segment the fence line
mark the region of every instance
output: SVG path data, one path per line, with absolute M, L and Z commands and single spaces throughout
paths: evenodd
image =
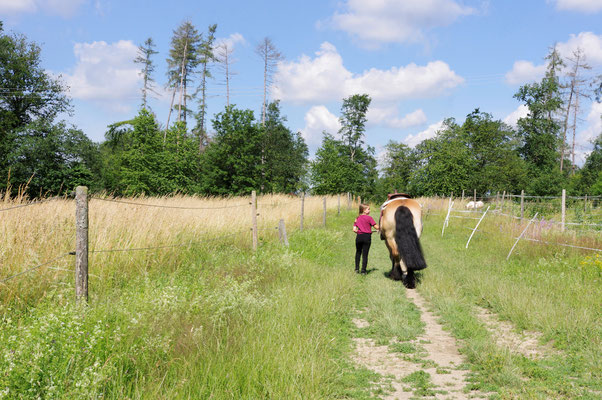
M 63 198 L 62 196 L 56 196 L 51 198 L 40 200 L 35 200 L 32 202 L 25 204 L 23 204 L 6 208 L 2 209 L 0 209 L 0 212 L 5 211 L 11 210 L 19 208 L 27 207 L 44 203 Z
M 172 209 L 195 210 L 204 210 L 223 209 L 240 207 L 249 205 L 249 203 L 234 205 L 230 206 L 214 207 L 190 207 L 172 206 L 168 206 L 152 204 L 139 203 L 120 200 L 102 198 L 94 196 L 90 196 L 91 199 L 99 200 L 107 202 L 111 202 L 132 205 L 149 207 L 162 208 Z
M 69 255 L 74 255 L 74 252 L 66 252 L 50 260 L 36 266 L 30 268 L 8 277 L 1 280 L 0 279 L 0 283 L 5 284 L 3 283 L 13 279 L 14 278 L 27 273 L 38 269 L 46 265 L 53 263 L 53 262 L 65 257 Z

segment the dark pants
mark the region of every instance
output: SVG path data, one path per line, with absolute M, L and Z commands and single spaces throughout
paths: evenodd
M 366 272 L 367 265 L 368 259 L 368 255 L 371 244 L 371 234 L 356 234 L 356 245 L 355 266 L 355 270 L 359 271 L 360 258 L 362 257 L 362 272 Z

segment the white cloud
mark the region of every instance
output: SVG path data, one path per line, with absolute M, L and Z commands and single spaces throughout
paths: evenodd
M 602 65 L 602 35 L 597 35 L 591 32 L 582 32 L 577 35 L 571 34 L 570 38 L 567 42 L 559 43 L 557 44 L 557 48 L 560 54 L 564 57 L 571 57 L 576 49 L 581 47 L 586 57 L 586 62 L 591 65 Z
M 415 110 L 415 111 L 408 114 L 401 118 L 397 116 L 397 109 L 394 105 L 390 107 L 370 107 L 367 114 L 367 123 L 371 125 L 384 125 L 396 129 L 404 129 L 410 127 L 421 125 L 427 122 L 427 118 L 422 109 Z
M 579 143 L 590 143 L 602 133 L 602 103 L 592 102 L 591 106 L 590 111 L 587 118 L 587 125 L 585 129 L 578 134 L 578 139 Z
M 140 97 L 139 84 L 141 80 L 138 67 L 133 62 L 137 52 L 137 46 L 130 41 L 122 40 L 111 44 L 102 41 L 89 43 L 76 43 L 73 49 L 78 62 L 71 73 L 64 73 L 63 77 L 70 88 L 70 95 L 76 99 L 97 101 L 114 109 L 125 111 L 128 104 L 135 98 Z
M 325 131 L 335 136 L 341 126 L 338 118 L 322 105 L 311 107 L 305 116 L 305 127 L 300 131 L 307 144 L 311 147 L 317 147 L 321 142 L 324 130 Z
M 388 70 L 381 70 L 373 68 L 360 74 L 354 74 L 344 67 L 342 58 L 333 45 L 325 41 L 314 59 L 304 55 L 296 62 L 279 62 L 275 77 L 277 83 L 272 89 L 272 98 L 299 103 L 316 102 L 324 102 L 338 100 L 353 94 L 366 93 L 370 95 L 374 101 L 397 101 L 406 99 L 432 97 L 440 96 L 464 82 L 464 79 L 451 70 L 447 64 L 441 61 L 430 62 L 425 66 L 419 66 L 413 63 L 403 67 L 393 67 Z
M 221 45 L 227 45 L 228 49 L 228 50 L 232 51 L 238 43 L 243 44 L 247 43 L 246 42 L 246 41 L 242 34 L 238 33 L 234 33 L 229 36 L 225 38 L 218 38 L 216 41 L 216 47 L 220 46 Z
M 452 0 L 407 0 L 403 1 L 393 0 L 347 0 L 344 11 L 335 13 L 328 23 L 335 29 L 344 31 L 364 42 L 373 43 L 410 43 L 424 41 L 425 31 L 434 28 L 450 25 L 459 17 L 475 13 L 474 9 L 463 6 Z
M 0 0 L 0 14 L 9 14 L 28 13 L 35 12 L 37 9 L 36 4 L 34 0 Z
M 65 17 L 71 17 L 86 0 L 0 0 L 0 14 L 8 14 L 31 13 L 42 10 L 50 14 L 56 14 Z
M 582 12 L 587 13 L 594 13 L 602 10 L 602 0 L 556 0 L 556 8 L 560 10 L 565 10 Z
M 521 60 L 515 62 L 512 70 L 505 74 L 506 82 L 513 85 L 520 85 L 529 82 L 537 81 L 541 79 L 545 74 L 546 68 L 546 64 L 536 66 L 532 62 Z
M 527 106 L 523 104 L 522 104 L 518 106 L 518 108 L 503 119 L 503 122 L 511 126 L 516 127 L 517 125 L 517 121 L 521 118 L 523 118 L 527 116 L 529 112 L 529 110 Z
M 415 135 L 409 135 L 402 141 L 406 144 L 412 148 L 419 144 L 423 141 L 427 139 L 432 138 L 436 136 L 437 132 L 441 130 L 443 126 L 443 120 L 431 125 L 427 129 L 422 131 Z

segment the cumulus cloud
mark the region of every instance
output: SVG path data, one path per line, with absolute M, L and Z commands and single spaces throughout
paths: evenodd
M 602 10 L 602 0 L 556 0 L 556 8 L 560 10 L 564 10 L 575 11 L 586 13 L 595 13 Z
M 86 0 L 0 0 L 0 14 L 9 14 L 32 13 L 42 11 L 52 14 L 56 14 L 65 17 L 71 17 Z
M 506 82 L 512 85 L 519 85 L 524 84 L 528 82 L 537 81 L 541 79 L 545 74 L 546 68 L 546 64 L 539 65 L 535 66 L 532 62 L 521 60 L 515 62 L 512 70 L 505 75 Z
M 463 6 L 452 0 L 408 0 L 404 1 L 390 0 L 367 1 L 363 0 L 347 0 L 343 12 L 337 12 L 325 23 L 335 29 L 344 31 L 363 42 L 372 43 L 410 43 L 423 41 L 427 30 L 438 27 L 448 26 L 462 16 L 472 14 L 476 11 L 469 7 Z
M 27 13 L 36 12 L 37 8 L 35 0 L 22 0 L 18 1 L 12 0 L 0 0 L 0 14 L 12 14 Z
M 99 102 L 114 109 L 125 111 L 132 99 L 140 96 L 139 88 L 141 79 L 138 67 L 133 62 L 137 52 L 137 46 L 130 41 L 122 40 L 111 44 L 101 41 L 89 43 L 77 43 L 74 47 L 74 52 L 77 59 L 77 63 L 72 72 L 62 74 L 70 90 L 70 94 L 74 99 L 89 100 Z
M 225 38 L 218 38 L 216 41 L 216 47 L 222 46 L 225 45 L 227 46 L 228 50 L 232 51 L 235 48 L 236 44 L 244 44 L 247 42 L 246 41 L 242 34 L 238 33 L 234 33 L 229 36 Z
M 335 136 L 341 126 L 338 118 L 322 105 L 311 107 L 305 116 L 305 127 L 300 131 L 307 144 L 311 147 L 316 147 L 320 145 L 324 130 L 325 131 Z
M 420 143 L 425 140 L 436 136 L 437 132 L 441 130 L 443 126 L 443 120 L 438 122 L 430 125 L 427 129 L 422 131 L 415 135 L 408 135 L 403 141 L 404 143 L 413 148 Z
M 398 116 L 396 106 L 390 107 L 370 107 L 367 114 L 367 123 L 371 125 L 384 125 L 391 128 L 398 129 L 403 129 L 421 125 L 427 122 L 427 118 L 423 110 L 421 108 L 402 117 Z
M 587 63 L 591 65 L 602 65 L 602 35 L 597 35 L 591 32 L 582 32 L 577 35 L 571 34 L 569 40 L 565 42 L 557 44 L 557 48 L 560 54 L 564 57 L 571 57 L 578 48 L 582 49 L 586 57 Z
M 599 136 L 602 132 L 602 103 L 593 102 L 591 105 L 590 111 L 587 118 L 587 126 L 579 135 L 579 141 L 582 143 L 590 143 Z
M 279 63 L 275 76 L 276 84 L 272 89 L 272 98 L 299 103 L 334 101 L 358 93 L 367 93 L 376 101 L 396 101 L 415 98 L 424 98 L 440 96 L 464 82 L 463 78 L 450 69 L 449 65 L 441 61 L 430 62 L 423 67 L 412 63 L 404 67 L 393 67 L 387 70 L 381 70 L 373 68 L 360 74 L 354 74 L 345 67 L 341 56 L 332 44 L 325 41 L 313 59 L 304 55 L 297 61 Z
M 516 127 L 517 125 L 517 121 L 521 118 L 523 118 L 527 116 L 529 112 L 529 110 L 527 106 L 523 104 L 522 104 L 518 106 L 518 108 L 503 119 L 503 122 L 511 126 Z

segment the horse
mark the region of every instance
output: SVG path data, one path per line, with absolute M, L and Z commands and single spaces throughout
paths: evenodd
M 389 276 L 394 280 L 401 280 L 407 288 L 415 288 L 414 272 L 427 267 L 419 240 L 422 231 L 421 208 L 420 203 L 406 195 L 397 193 L 389 195 L 389 199 L 381 206 L 380 231 L 381 240 L 384 240 L 389 251 L 392 264 L 392 268 Z

